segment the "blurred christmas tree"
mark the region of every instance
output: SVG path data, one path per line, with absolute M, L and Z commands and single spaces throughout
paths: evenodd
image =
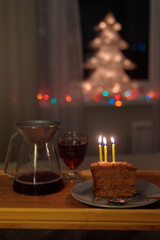
M 113 96 L 119 94 L 123 98 L 125 92 L 128 91 L 138 90 L 138 84 L 131 81 L 125 70 L 131 70 L 135 69 L 135 64 L 125 57 L 122 51 L 128 48 L 127 42 L 122 39 L 118 33 L 121 29 L 121 25 L 115 19 L 112 13 L 106 15 L 103 22 L 101 22 L 95 27 L 95 31 L 97 31 L 97 37 L 90 43 L 90 47 L 95 50 L 92 57 L 88 59 L 85 63 L 85 69 L 93 70 L 89 77 L 82 84 L 83 93 L 88 99 L 93 100 L 99 98 L 99 101 L 102 99 L 105 92 L 105 95 Z

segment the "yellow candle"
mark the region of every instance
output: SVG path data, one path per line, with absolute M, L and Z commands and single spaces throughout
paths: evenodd
M 101 146 L 102 140 L 102 136 L 100 135 L 98 140 L 99 146 L 99 159 L 101 163 L 102 161 L 102 144 Z
M 112 147 L 112 161 L 115 162 L 115 142 L 113 137 L 111 137 Z
M 107 162 L 107 141 L 105 137 L 103 137 L 104 151 L 104 161 Z

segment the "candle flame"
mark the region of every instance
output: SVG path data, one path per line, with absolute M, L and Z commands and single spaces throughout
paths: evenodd
M 98 143 L 101 144 L 102 142 L 102 136 L 100 135 L 98 139 Z
M 107 145 L 107 140 L 104 136 L 103 138 L 103 144 L 106 145 Z
M 113 137 L 112 138 L 111 136 L 111 141 L 114 145 L 115 141 Z

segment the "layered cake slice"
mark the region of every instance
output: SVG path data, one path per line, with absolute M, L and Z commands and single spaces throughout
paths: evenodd
M 91 171 L 93 179 L 93 192 L 96 196 L 103 197 L 127 197 L 132 196 L 136 193 L 136 189 L 135 185 L 136 181 L 135 170 L 136 172 L 136 167 L 126 162 L 97 162 L 91 164 Z

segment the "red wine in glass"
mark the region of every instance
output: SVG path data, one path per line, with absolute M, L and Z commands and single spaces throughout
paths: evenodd
M 77 169 L 84 159 L 86 154 L 88 145 L 87 136 L 80 134 L 74 132 L 74 134 L 69 132 L 67 136 L 67 134 L 63 135 L 60 135 L 58 140 L 58 144 L 60 156 L 62 160 L 66 165 L 69 169 L 70 171 L 68 176 L 68 180 L 77 179 L 81 178 L 80 177 L 78 173 Z
M 61 158 L 70 170 L 71 169 L 77 169 L 84 159 L 86 154 L 87 148 L 87 143 L 82 140 L 81 142 L 78 142 L 74 145 L 65 144 L 65 142 L 63 142 L 59 143 L 59 150 Z

